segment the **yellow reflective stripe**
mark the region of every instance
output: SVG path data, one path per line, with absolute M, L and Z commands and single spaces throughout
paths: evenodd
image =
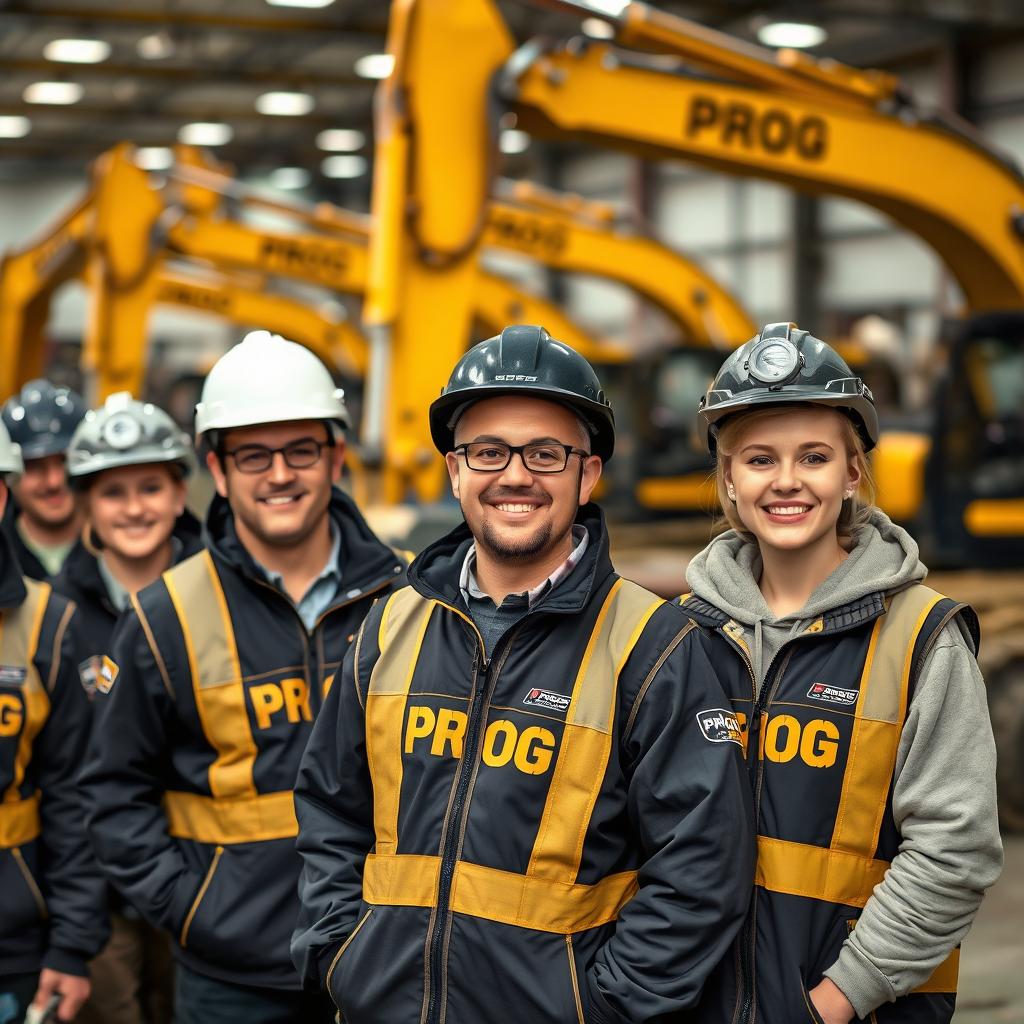
M 34 663 L 38 647 L 40 633 L 51 590 L 50 585 L 25 578 L 27 596 L 20 606 L 6 610 L 0 616 L 0 664 L 26 670 L 21 686 L 24 703 L 23 722 L 12 769 L 12 782 L 4 794 L 3 803 L 14 803 L 21 800 L 20 791 L 30 759 L 35 739 L 45 723 L 49 713 L 50 701 Z
M 927 981 L 911 991 L 918 993 L 956 993 L 958 986 L 958 979 L 960 959 L 960 949 L 956 948 L 936 969 Z
M 231 800 L 219 799 L 186 792 L 169 791 L 164 794 L 163 804 L 167 820 L 167 831 L 170 836 L 211 844 L 224 845 L 289 838 L 293 838 L 299 833 L 291 790 Z
M 915 643 L 928 615 L 943 596 L 923 586 L 915 586 L 894 596 L 887 611 L 874 625 L 863 672 L 841 795 L 831 845 L 834 849 L 870 859 L 876 850 L 896 760 L 909 691 L 909 679 Z
M 39 836 L 41 829 L 39 810 L 40 795 L 37 793 L 28 799 L 0 803 L 0 847 L 5 849 L 21 846 L 31 842 Z
M 889 866 L 888 862 L 861 857 L 847 852 L 759 836 L 755 884 L 771 891 L 863 908 L 873 889 L 880 882 Z
M 620 579 L 614 583 L 601 608 L 577 674 L 563 732 L 559 753 L 528 867 L 527 874 L 571 884 L 576 881 L 591 815 L 603 782 L 611 747 L 613 721 L 619 675 L 650 618 L 664 602 L 636 584 Z
M 197 709 L 204 735 L 217 753 L 208 773 L 209 786 L 214 798 L 252 797 L 256 795 L 253 771 L 257 750 L 245 701 L 245 693 L 232 622 L 216 568 L 208 551 L 204 551 L 168 571 L 163 577 L 180 623 L 186 648 Z
M 391 596 L 383 610 L 378 638 L 380 653 L 368 682 L 365 715 L 367 760 L 373 788 L 376 851 L 385 855 L 397 850 L 399 806 L 403 774 L 402 734 L 408 693 L 419 657 L 423 640 L 435 602 L 423 598 L 411 588 L 404 588 Z
M 606 877 L 593 886 L 573 884 L 509 872 L 462 861 L 456 865 L 452 883 L 450 907 L 454 912 L 535 930 L 564 934 L 580 932 L 615 920 L 622 908 L 638 890 L 636 872 L 625 872 Z M 383 856 L 372 854 L 367 857 L 363 878 L 363 900 L 369 904 L 429 907 L 436 905 L 440 862 L 438 857 L 403 855 Z

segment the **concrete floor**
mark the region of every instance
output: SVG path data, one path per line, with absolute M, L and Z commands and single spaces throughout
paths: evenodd
M 1004 837 L 1005 863 L 1002 877 L 988 894 L 963 946 L 961 962 L 958 1005 L 953 1024 L 1024 1024 L 1024 835 Z

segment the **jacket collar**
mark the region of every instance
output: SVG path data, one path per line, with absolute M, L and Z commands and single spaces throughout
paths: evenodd
M 587 605 L 592 595 L 614 570 L 610 560 L 608 536 L 603 514 L 597 504 L 589 503 L 580 508 L 575 521 L 588 531 L 589 543 L 580 563 L 570 575 L 540 600 L 532 610 L 570 614 L 581 612 Z M 426 548 L 412 563 L 408 571 L 409 583 L 423 596 L 457 608 L 460 603 L 460 580 L 463 563 L 473 537 L 467 525 L 462 523 L 452 531 Z
M 876 592 L 837 607 L 829 611 L 813 622 L 804 630 L 803 634 L 831 635 L 848 631 L 875 620 L 885 612 L 885 593 Z M 722 629 L 733 623 L 729 616 L 718 607 L 691 593 L 680 601 L 681 607 L 698 623 L 713 629 Z
M 400 578 L 403 566 L 393 550 L 380 541 L 369 527 L 354 501 L 338 488 L 333 488 L 328 513 L 340 536 L 339 563 L 346 599 L 353 600 L 369 590 L 378 588 L 383 582 Z M 247 578 L 265 584 L 265 576 L 238 536 L 235 527 L 234 516 L 227 500 L 217 494 L 210 504 L 203 533 L 205 544 L 218 562 Z

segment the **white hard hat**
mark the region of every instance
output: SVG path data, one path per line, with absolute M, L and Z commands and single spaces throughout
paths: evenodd
M 344 392 L 336 386 L 327 368 L 312 352 L 303 346 L 266 331 L 253 331 L 220 358 L 207 375 L 196 410 L 195 429 L 197 436 L 206 432 L 259 424 L 318 419 L 336 421 L 346 428 L 351 423 L 344 401 Z
M 21 474 L 24 469 L 20 446 L 12 441 L 6 427 L 0 421 L 0 473 L 10 473 Z
M 77 428 L 66 451 L 68 477 L 73 481 L 116 467 L 157 463 L 178 464 L 187 477 L 195 467 L 195 458 L 191 441 L 166 412 L 152 404 L 136 400 L 127 392 L 119 392 L 108 397 L 103 408 L 89 411 Z

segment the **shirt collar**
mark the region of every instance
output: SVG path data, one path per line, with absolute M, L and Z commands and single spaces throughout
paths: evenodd
M 329 519 L 329 525 L 332 541 L 331 549 L 324 567 L 318 576 L 310 582 L 307 593 L 319 584 L 325 581 L 333 581 L 335 585 L 340 584 L 342 573 L 340 566 L 341 542 L 341 532 L 333 521 Z M 269 570 L 256 560 L 252 560 L 265 579 L 278 589 L 284 591 L 283 575 Z
M 585 527 L 577 523 L 572 527 L 573 549 L 567 559 L 562 563 L 543 581 L 535 587 L 525 592 L 528 607 L 532 608 L 536 602 L 570 574 L 583 557 L 589 544 L 589 534 Z M 469 598 L 490 600 L 489 596 L 480 590 L 475 574 L 476 554 L 475 540 L 470 546 L 463 561 L 460 577 L 460 588 L 463 599 L 468 604 Z

